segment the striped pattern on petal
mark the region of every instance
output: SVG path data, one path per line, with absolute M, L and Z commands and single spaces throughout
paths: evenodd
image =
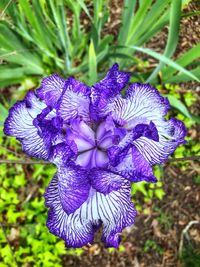
M 74 213 L 67 215 L 63 209 L 61 204 L 58 186 L 58 179 L 55 175 L 45 193 L 46 205 L 50 209 L 48 217 L 47 226 L 50 232 L 62 238 L 66 243 L 66 247 L 81 247 L 93 241 L 95 231 L 99 228 L 101 224 L 103 228 L 102 239 L 107 247 L 118 247 L 120 239 L 119 235 L 126 226 L 133 224 L 136 213 L 134 206 L 130 199 L 130 183 L 123 180 L 123 183 L 120 189 L 105 195 L 96 191 L 97 190 L 91 188 L 89 198 Z
M 8 118 L 6 119 L 5 124 L 4 130 L 5 134 L 9 135 L 14 136 L 21 142 L 23 149 L 27 154 L 31 156 L 36 157 L 43 159 L 48 159 L 49 148 L 45 141 L 42 139 L 38 133 L 38 129 L 34 126 L 33 122 L 37 115 L 41 113 L 46 106 L 43 102 L 42 102 L 35 96 L 34 92 L 30 91 L 26 96 L 24 101 L 19 101 L 10 109 Z

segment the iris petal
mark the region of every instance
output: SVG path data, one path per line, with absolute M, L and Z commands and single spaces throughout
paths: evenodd
M 90 195 L 87 201 L 84 202 L 82 206 L 73 213 L 69 215 L 63 209 L 60 198 L 58 182 L 58 178 L 55 176 L 51 182 L 45 193 L 46 205 L 50 209 L 48 217 L 47 226 L 50 232 L 64 239 L 67 247 L 81 247 L 93 241 L 94 233 L 102 223 L 103 229 L 102 239 L 107 247 L 118 247 L 120 239 L 119 235 L 124 228 L 132 224 L 136 215 L 136 212 L 133 204 L 130 199 L 130 184 L 124 181 L 123 180 L 121 188 L 106 195 L 100 193 L 93 189 L 90 190 Z
M 180 121 L 176 119 L 172 119 L 165 123 L 166 127 L 165 131 L 162 130 L 160 134 L 159 141 L 159 142 L 143 137 L 139 138 L 133 142 L 134 144 L 147 161 L 152 165 L 155 164 L 160 164 L 165 162 L 170 155 L 174 152 L 178 145 L 185 143 L 184 138 L 186 134 L 186 129 L 183 123 Z
M 132 148 L 130 148 L 127 154 L 124 158 L 124 160 L 115 167 L 110 166 L 108 169 L 117 174 L 122 176 L 127 179 L 131 182 L 136 182 L 145 181 L 154 183 L 158 181 L 157 180 L 153 173 L 151 166 L 147 160 L 144 157 L 138 150 L 134 145 Z
M 50 76 L 45 78 L 42 81 L 41 86 L 38 90 L 37 88 L 37 94 L 48 106 L 55 107 L 62 93 L 65 89 L 65 85 L 66 81 L 57 74 L 54 74 Z
M 89 108 L 90 100 L 89 96 L 90 92 L 90 88 L 85 85 L 79 81 L 76 80 L 70 77 L 67 81 L 66 84 L 66 89 L 64 93 L 62 95 L 59 101 L 57 109 L 58 115 L 60 115 L 66 123 L 68 121 L 74 118 L 80 117 L 87 121 L 90 119 L 89 116 Z
M 101 114 L 102 109 L 106 107 L 110 99 L 112 99 L 117 96 L 122 89 L 128 84 L 131 74 L 130 72 L 121 72 L 120 73 L 118 64 L 114 64 L 108 72 L 105 78 L 93 86 L 91 90 L 91 103 L 90 110 L 92 118 L 95 119 L 99 118 L 100 112 Z
M 125 126 L 128 129 L 133 129 L 134 126 L 139 123 L 148 123 L 151 121 L 155 122 L 156 127 L 158 122 L 163 121 L 163 116 L 166 115 L 169 109 L 169 101 L 165 98 L 160 95 L 157 89 L 153 88 L 149 84 L 145 84 L 133 83 L 129 87 L 124 98 L 119 94 L 116 97 L 107 99 L 107 104 L 104 109 L 100 111 L 101 115 L 105 117 L 106 115 L 111 114 L 114 120 L 121 125 Z
M 58 172 L 57 174 L 58 180 L 58 184 L 60 199 L 60 201 L 64 211 L 69 215 L 71 213 L 75 212 L 87 199 L 89 195 L 90 185 L 88 180 L 86 171 L 82 169 L 74 164 L 73 164 L 69 166 L 62 166 L 58 168 Z
M 34 92 L 30 91 L 26 96 L 24 101 L 18 101 L 10 110 L 9 115 L 5 122 L 4 130 L 5 134 L 14 136 L 21 142 L 23 149 L 27 154 L 31 156 L 36 157 L 43 159 L 47 159 L 49 152 L 49 146 L 42 137 L 38 134 L 38 129 L 33 122 L 37 115 L 41 113 L 43 109 L 47 106 L 42 102 L 35 96 Z

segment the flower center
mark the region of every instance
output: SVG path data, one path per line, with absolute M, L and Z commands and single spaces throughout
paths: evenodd
M 112 136 L 110 131 L 106 130 L 105 126 L 105 122 L 100 123 L 96 128 L 95 132 L 92 128 L 82 121 L 74 121 L 71 125 L 70 129 L 67 133 L 68 140 L 73 140 L 76 144 L 78 151 L 78 155 L 76 160 L 76 164 L 80 165 L 85 168 L 102 167 L 106 167 L 109 160 L 107 154 L 107 150 L 112 144 Z

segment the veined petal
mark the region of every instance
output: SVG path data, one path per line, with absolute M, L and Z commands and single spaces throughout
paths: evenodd
M 42 99 L 48 106 L 55 107 L 61 95 L 65 89 L 65 85 L 66 81 L 57 74 L 54 74 L 50 76 L 43 79 L 41 83 L 41 87 L 39 89 L 38 88 L 36 94 L 37 92 L 38 97 Z
M 46 105 L 38 99 L 35 95 L 33 91 L 29 91 L 23 101 L 19 101 L 10 109 L 8 118 L 6 120 L 4 126 L 4 130 L 5 134 L 9 135 L 14 136 L 21 142 L 23 149 L 27 154 L 31 156 L 36 157 L 43 159 L 48 159 L 49 147 L 45 140 L 38 134 L 38 129 L 33 122 L 37 115 L 41 113 L 46 107 Z
M 136 140 L 143 136 L 149 139 L 151 139 L 158 142 L 159 141 L 159 137 L 157 129 L 154 123 L 150 121 L 150 124 L 138 124 L 122 138 L 118 145 L 115 145 L 109 148 L 107 152 L 110 162 L 112 166 L 116 166 L 121 162 L 123 161 L 129 150 L 133 145 L 134 144 L 134 140 Z
M 60 142 L 64 139 L 64 135 L 62 133 L 63 122 L 62 118 L 58 117 L 58 116 L 47 119 L 45 117 L 41 116 L 39 114 L 34 120 L 33 123 L 37 128 L 38 129 L 38 133 L 42 139 L 43 139 L 47 146 L 49 146 L 54 145 Z
M 91 103 L 90 110 L 92 118 L 95 119 L 99 117 L 98 113 L 102 111 L 102 109 L 106 107 L 110 100 L 116 97 L 123 88 L 128 84 L 131 74 L 130 72 L 121 72 L 120 73 L 118 64 L 114 64 L 108 72 L 105 78 L 96 84 L 92 86 L 91 93 Z
M 119 235 L 126 226 L 133 224 L 136 213 L 134 206 L 130 199 L 130 184 L 124 181 L 123 182 L 121 188 L 106 195 L 100 193 L 93 189 L 90 190 L 89 198 L 74 213 L 67 215 L 62 206 L 60 199 L 59 193 L 58 178 L 55 176 L 51 182 L 45 193 L 46 205 L 50 209 L 48 217 L 47 226 L 50 232 L 62 238 L 65 242 L 67 247 L 81 247 L 93 241 L 94 233 L 102 223 L 103 231 L 102 239 L 107 247 L 118 247 L 120 239 Z
M 60 167 L 61 166 L 66 166 L 66 164 L 73 160 L 75 160 L 77 155 L 77 148 L 74 142 L 72 141 L 68 143 L 66 142 L 62 142 L 55 145 L 51 147 L 48 160 L 56 165 L 56 166 Z
M 113 118 L 118 124 L 122 125 L 128 129 L 133 129 L 138 123 L 142 123 L 147 124 L 151 121 L 157 126 L 157 124 L 163 121 L 163 118 L 167 113 L 170 107 L 168 99 L 163 97 L 159 94 L 158 90 L 152 87 L 148 84 L 133 83 L 129 87 L 124 98 L 119 94 L 114 98 L 110 99 L 106 107 L 101 112 L 101 116 L 105 116 L 111 114 Z
M 62 95 L 59 101 L 57 108 L 58 115 L 62 117 L 65 122 L 69 122 L 69 120 L 79 117 L 83 118 L 83 120 L 87 121 L 90 119 L 89 116 L 89 111 L 90 97 L 89 99 L 90 92 L 90 88 L 79 81 L 75 80 L 75 79 L 71 77 L 67 80 L 66 85 L 66 89 L 64 93 Z
M 87 177 L 87 172 L 74 164 L 69 164 L 66 166 L 59 166 L 57 175 L 58 179 L 58 186 L 60 198 L 60 201 L 63 209 L 68 215 L 72 213 L 82 205 L 87 199 L 89 195 L 90 187 L 89 181 Z
M 105 170 L 99 169 L 92 169 L 89 176 L 90 180 L 91 186 L 99 192 L 105 194 L 107 194 L 113 191 L 114 190 L 120 189 L 123 183 L 123 180 L 121 176 Z
M 144 157 L 151 165 L 164 163 L 170 155 L 174 152 L 178 145 L 185 143 L 184 136 L 185 138 L 186 133 L 186 129 L 183 123 L 180 121 L 176 119 L 172 119 L 165 123 L 165 129 L 164 131 L 164 126 L 160 133 L 159 138 L 159 142 L 154 141 L 154 140 L 143 137 L 143 136 L 134 141 L 133 142 L 135 146 L 140 152 Z
M 136 182 L 145 181 L 154 183 L 158 181 L 157 180 L 153 173 L 152 169 L 149 163 L 137 149 L 134 145 L 132 148 L 130 148 L 126 156 L 125 156 L 123 161 L 119 163 L 116 167 L 109 166 L 108 169 L 112 171 L 112 172 L 122 176 L 127 179 L 131 182 Z

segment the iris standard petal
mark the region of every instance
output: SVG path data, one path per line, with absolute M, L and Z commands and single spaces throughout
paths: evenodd
M 80 120 L 80 118 L 78 118 L 70 121 L 70 127 L 67 129 L 66 138 L 69 141 L 74 141 L 77 147 L 79 153 L 80 152 L 86 151 L 95 147 L 95 134 L 93 130 L 83 121 Z
M 39 98 L 41 98 L 48 106 L 55 107 L 61 95 L 65 89 L 65 85 L 66 81 L 57 74 L 54 74 L 50 76 L 43 79 L 40 87 L 36 92 Z
M 125 97 L 123 97 L 119 94 L 114 98 L 110 98 L 110 102 L 109 99 L 105 108 L 100 111 L 101 116 L 105 116 L 111 114 L 113 118 L 118 124 L 122 125 L 128 129 L 133 129 L 138 123 L 142 123 L 147 124 L 151 121 L 155 123 L 156 127 L 158 122 L 163 121 L 163 116 L 166 115 L 170 107 L 168 99 L 163 97 L 159 94 L 158 90 L 152 87 L 148 84 L 132 83 L 126 92 Z
M 93 189 L 90 190 L 89 198 L 74 213 L 67 215 L 62 206 L 60 198 L 58 182 L 58 178 L 55 176 L 51 182 L 45 193 L 46 205 L 50 209 L 48 217 L 47 226 L 50 232 L 62 238 L 65 242 L 67 247 L 81 247 L 93 241 L 94 233 L 102 223 L 103 229 L 102 239 L 107 247 L 118 247 L 120 239 L 119 235 L 124 228 L 132 224 L 136 215 L 136 212 L 133 204 L 130 199 L 130 183 L 123 180 L 121 188 L 106 195 L 100 193 Z
M 90 99 L 89 94 L 90 96 L 90 88 L 79 81 L 75 80 L 75 79 L 71 77 L 67 80 L 66 85 L 66 89 L 59 101 L 57 108 L 58 115 L 62 117 L 65 122 L 69 122 L 69 120 L 79 117 L 86 121 L 90 120 L 89 113 L 89 109 Z
M 5 134 L 9 135 L 14 136 L 21 142 L 23 149 L 27 154 L 31 156 L 36 157 L 43 159 L 48 159 L 49 147 L 45 140 L 38 134 L 38 129 L 33 122 L 37 115 L 41 113 L 47 106 L 42 102 L 35 96 L 34 92 L 30 91 L 25 97 L 24 101 L 19 101 L 10 109 L 8 118 L 6 120 L 4 126 L 4 130 Z
M 122 89 L 128 84 L 131 74 L 130 72 L 123 72 L 119 71 L 119 67 L 118 64 L 114 64 L 108 72 L 105 78 L 96 84 L 92 86 L 91 91 L 91 103 L 90 110 L 92 118 L 96 119 L 99 118 L 100 112 L 101 114 L 102 109 L 106 107 L 110 100 L 117 96 Z

